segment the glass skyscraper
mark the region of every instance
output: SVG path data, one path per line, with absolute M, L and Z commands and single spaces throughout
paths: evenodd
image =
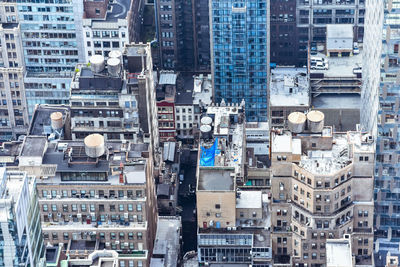
M 366 14 L 364 44 L 363 81 L 361 120 L 362 129 L 372 132 L 375 138 L 376 150 L 374 194 L 375 200 L 375 220 L 374 224 L 375 236 L 375 266 L 385 266 L 384 261 L 389 247 L 394 247 L 398 253 L 400 242 L 400 133 L 399 129 L 400 119 L 399 107 L 400 103 L 400 57 L 399 53 L 400 39 L 400 0 L 367 0 L 366 5 Z
M 29 114 L 32 114 L 35 104 L 64 104 L 68 103 L 69 95 L 69 85 L 77 63 L 84 61 L 84 55 L 82 29 L 83 5 L 83 0 L 17 0 L 22 39 L 22 43 L 26 69 L 25 84 L 27 102 Z
M 267 91 L 269 63 L 269 0 L 212 0 L 210 9 L 211 43 L 212 68 L 214 92 L 214 98 L 218 104 L 223 98 L 226 103 L 239 103 L 244 99 L 246 103 L 246 117 L 247 121 L 267 121 Z

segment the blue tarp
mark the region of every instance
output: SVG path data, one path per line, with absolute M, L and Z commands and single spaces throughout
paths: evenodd
M 217 150 L 218 143 L 218 139 L 217 137 L 213 145 L 209 148 L 201 147 L 200 164 L 200 166 L 214 166 L 216 150 Z

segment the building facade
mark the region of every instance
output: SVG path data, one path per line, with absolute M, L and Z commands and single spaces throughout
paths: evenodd
M 133 42 L 135 43 L 140 41 L 140 39 L 144 1 L 139 0 L 131 1 L 123 1 L 113 2 L 106 0 L 101 1 L 84 1 L 84 11 L 82 24 L 84 33 L 83 32 L 86 62 L 89 62 L 89 58 L 93 55 L 103 55 L 104 57 L 108 57 L 108 53 L 114 50 L 122 51 L 125 43 Z
M 269 0 L 260 0 L 256 2 L 250 1 L 239 2 L 229 1 L 210 1 L 210 17 L 211 61 L 215 102 L 218 103 L 223 99 L 228 103 L 240 103 L 244 98 L 246 105 L 246 117 L 247 121 L 267 121 L 267 91 L 269 67 Z
M 370 135 L 358 132 L 334 133 L 331 127 L 324 127 L 322 113 L 318 111 L 310 111 L 307 115 L 308 130 L 303 130 L 306 122 L 305 115 L 302 120 L 297 118 L 289 123 L 292 132 L 279 132 L 271 134 L 271 163 L 272 183 L 271 234 L 274 263 L 286 266 L 326 266 L 327 260 L 327 240 L 341 238 L 346 234 L 351 235 L 352 251 L 356 265 L 373 266 L 373 223 L 374 205 L 373 198 L 374 166 L 374 146 Z
M 361 122 L 364 129 L 374 132 L 376 137 L 375 184 L 375 223 L 376 255 L 377 259 L 385 258 L 390 246 L 399 247 L 400 237 L 399 219 L 400 205 L 397 191 L 399 187 L 399 169 L 398 164 L 399 160 L 398 137 L 399 88 L 399 50 L 400 32 L 398 27 L 400 23 L 398 6 L 400 1 L 367 1 L 366 40 L 369 46 L 365 48 L 371 56 L 371 61 L 366 63 L 365 73 L 369 75 L 364 77 L 363 98 L 363 106 Z
M 31 115 L 36 104 L 67 104 L 69 100 L 69 92 L 70 80 L 74 72 L 75 65 L 80 62 L 84 62 L 85 58 L 82 30 L 83 6 L 83 1 L 73 0 L 51 1 L 46 2 L 29 0 L 30 1 L 17 1 L 18 13 L 21 31 L 22 46 L 23 50 L 26 71 L 25 78 L 25 86 L 28 109 L 28 113 Z
M 0 44 L 1 48 L 0 71 L 1 108 L 0 117 L 1 122 L 0 131 L 0 139 L 4 140 L 15 139 L 20 135 L 25 133 L 29 124 L 28 112 L 26 102 L 24 78 L 24 58 L 22 48 L 21 33 L 20 29 L 17 4 L 10 2 L 2 2 L 0 5 Z
M 98 250 L 115 250 L 126 266 L 134 259 L 134 266 L 148 266 L 155 236 L 157 219 L 154 183 L 154 163 L 149 144 L 118 141 L 105 143 L 104 138 L 98 134 L 89 135 L 84 141 L 59 141 L 47 142 L 46 136 L 26 136 L 19 157 L 19 168 L 25 170 L 30 173 L 40 175 L 41 179 L 37 186 L 40 216 L 43 226 L 43 237 L 46 243 L 57 245 L 62 242 L 69 253 L 69 259 L 79 259 Z
M 0 192 L 0 224 L 1 230 L 0 237 L 2 241 L 0 245 L 0 265 L 5 266 L 39 266 L 41 260 L 44 256 L 44 246 L 40 218 L 40 213 L 36 188 L 36 181 L 34 177 L 28 177 L 25 172 L 12 171 L 8 171 L 4 168 L 0 168 L 1 187 Z

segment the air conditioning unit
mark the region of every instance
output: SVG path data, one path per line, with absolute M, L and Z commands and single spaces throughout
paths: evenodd
M 61 213 L 57 213 L 57 216 L 60 217 L 63 215 Z
M 126 242 L 125 241 L 124 246 L 128 246 L 129 244 L 130 243 Z
M 237 227 L 232 227 L 232 230 L 235 231 L 237 230 Z
M 108 243 L 107 241 L 105 244 L 106 247 L 109 247 L 110 245 L 109 241 Z
M 124 213 L 124 218 L 128 218 L 128 213 Z
M 227 227 L 227 230 L 230 231 L 233 229 L 231 227 Z
M 52 196 L 51 195 L 47 195 L 47 199 L 52 199 Z
M 99 199 L 99 195 L 95 195 L 95 198 L 98 199 Z
M 61 199 L 61 196 L 59 195 L 56 196 L 57 199 Z
M 49 213 L 48 216 L 50 219 L 52 217 L 52 213 Z
M 77 216 L 77 218 L 81 218 L 82 216 L 82 214 L 78 213 Z
M 90 214 L 91 217 L 94 217 L 95 215 L 94 211 L 93 213 L 92 211 Z
M 117 245 L 121 242 L 118 240 L 114 242 L 116 243 L 114 244 L 118 244 Z

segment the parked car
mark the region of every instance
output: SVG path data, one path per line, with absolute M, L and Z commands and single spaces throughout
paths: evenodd
M 315 42 L 311 42 L 310 50 L 310 54 L 312 55 L 316 55 L 318 53 L 317 48 L 317 43 Z
M 328 65 L 321 62 L 315 62 L 317 63 L 312 63 L 311 65 L 311 69 L 314 70 L 326 70 L 328 69 Z

